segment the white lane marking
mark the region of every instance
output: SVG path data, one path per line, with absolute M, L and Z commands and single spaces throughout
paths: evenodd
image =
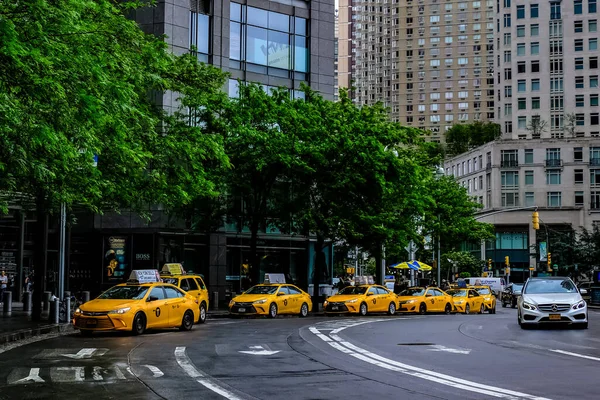
M 176 347 L 175 351 L 175 355 L 177 362 L 184 371 L 191 377 L 195 379 L 199 383 L 210 390 L 229 400 L 242 400 L 240 397 L 214 383 L 210 382 L 209 378 L 205 377 L 198 371 L 189 358 L 186 353 L 186 347 Z
M 280 352 L 281 351 L 274 351 L 265 349 L 262 345 L 257 345 L 259 346 L 249 346 L 250 350 L 251 348 L 253 350 L 243 351 L 237 351 L 240 353 L 254 355 L 267 355 L 267 356 L 276 354 Z
M 312 333 L 316 335 L 322 340 L 328 342 L 332 341 L 331 340 L 328 336 L 325 335 L 320 333 L 315 327 L 310 327 L 309 329 Z
M 117 377 L 117 379 L 121 380 L 125 380 L 126 378 L 125 376 L 120 369 L 118 365 L 115 365 L 114 367 L 115 373 Z M 130 373 L 132 372 L 130 371 L 129 371 Z
M 103 379 L 103 378 L 102 374 L 104 370 L 103 368 L 98 366 L 95 366 L 94 365 L 92 374 L 93 380 L 98 381 L 102 381 Z
M 600 358 L 586 355 L 575 353 L 557 349 L 550 349 L 550 351 L 562 354 L 578 357 L 592 360 L 596 361 L 600 361 Z
M 11 384 L 26 384 L 31 382 L 38 383 L 43 383 L 46 381 L 39 376 L 40 370 L 40 368 L 31 368 L 27 377 L 14 381 L 11 382 L 11 379 L 8 379 L 8 383 Z
M 62 356 L 67 357 L 72 359 L 76 359 L 91 358 L 96 352 L 96 355 L 101 356 L 106 353 L 107 349 L 86 348 L 82 349 L 77 353 L 75 354 L 61 354 Z M 101 350 L 106 350 L 104 351 Z
M 144 365 L 144 367 L 148 368 L 153 374 L 153 378 L 158 378 L 164 376 L 164 374 L 160 369 L 155 366 L 151 365 Z
M 431 351 L 442 352 L 447 352 L 457 354 L 470 354 L 471 350 L 472 349 L 466 349 L 462 350 L 453 348 L 446 347 L 442 345 L 432 345 L 430 349 L 427 350 Z
M 83 382 L 85 379 L 85 371 L 84 367 L 54 367 L 50 369 L 50 374 L 52 382 L 66 383 L 73 382 Z
M 550 400 L 546 398 L 483 384 L 466 380 L 405 364 L 383 357 L 354 345 L 340 338 L 336 335 L 329 335 L 336 342 L 326 342 L 332 347 L 356 358 L 381 367 L 424 379 L 460 389 L 501 398 L 509 399 Z M 348 325 L 334 330 L 330 333 L 337 332 L 352 327 L 352 325 Z M 355 325 L 361 325 L 369 322 L 360 322 Z M 347 349 L 342 351 L 340 347 Z M 321 331 L 315 327 L 315 330 Z M 379 322 L 375 320 L 371 322 Z

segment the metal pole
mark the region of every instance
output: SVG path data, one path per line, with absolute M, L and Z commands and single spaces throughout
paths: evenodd
M 12 314 L 12 295 L 13 293 L 11 291 L 7 290 L 4 294 L 4 298 L 2 299 L 3 303 L 3 308 L 4 316 L 9 318 Z
M 59 245 L 59 257 L 58 290 L 59 296 L 64 293 L 65 283 L 65 243 L 66 219 L 66 204 L 63 202 L 60 209 L 60 222 Z
M 384 286 L 385 284 L 385 271 L 386 267 L 385 252 L 385 245 L 382 245 L 382 257 L 380 269 L 380 285 Z
M 441 260 L 440 256 L 441 250 L 440 240 L 440 236 L 438 234 L 437 247 L 437 285 L 439 286 L 441 283 Z
M 357 276 L 362 275 L 359 273 L 358 266 L 358 248 L 359 247 L 355 246 L 355 254 L 354 252 L 355 260 L 355 275 Z

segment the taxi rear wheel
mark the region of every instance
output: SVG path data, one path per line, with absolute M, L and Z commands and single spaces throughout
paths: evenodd
M 200 306 L 200 314 L 198 322 L 201 323 L 205 323 L 207 316 L 206 305 L 203 301 Z
M 394 303 L 392 301 L 389 305 L 388 310 L 388 314 L 391 315 L 395 315 L 396 311 L 396 307 Z
M 368 309 L 366 303 L 362 302 L 359 309 L 359 313 L 362 317 L 363 316 L 367 315 L 368 311 Z
M 278 312 L 277 305 L 274 303 L 273 302 L 270 306 L 269 311 L 269 316 L 270 318 L 274 318 L 276 317 Z
M 300 317 L 307 317 L 308 315 L 308 307 L 307 303 L 303 303 L 300 310 Z
M 466 304 L 465 309 L 465 314 L 469 314 L 470 312 L 470 305 L 468 304 Z
M 138 335 L 140 335 L 144 333 L 146 326 L 146 319 L 145 314 L 141 313 L 143 312 L 139 312 L 135 315 L 134 319 L 132 329 L 133 334 Z
M 448 302 L 445 307 L 445 314 L 451 314 L 452 308 L 450 304 Z
M 490 312 L 491 314 L 495 314 L 496 312 L 496 302 L 493 302 L 492 307 L 490 310 Z
M 187 310 L 184 314 L 183 318 L 182 319 L 182 323 L 179 329 L 182 331 L 189 331 L 192 329 L 194 322 L 194 318 L 193 314 L 191 310 Z

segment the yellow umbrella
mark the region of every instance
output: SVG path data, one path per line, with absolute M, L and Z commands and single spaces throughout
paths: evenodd
M 431 271 L 432 267 L 422 262 L 413 260 L 396 264 L 390 266 L 390 268 L 403 269 L 410 269 L 424 271 Z

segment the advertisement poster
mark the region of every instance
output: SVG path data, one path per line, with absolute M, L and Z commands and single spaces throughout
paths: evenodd
M 127 236 L 111 236 L 107 238 L 104 264 L 108 281 L 121 281 L 127 277 L 128 266 L 126 254 L 127 248 Z
M 547 243 L 545 242 L 540 242 L 539 244 L 540 262 L 545 261 L 547 261 Z

